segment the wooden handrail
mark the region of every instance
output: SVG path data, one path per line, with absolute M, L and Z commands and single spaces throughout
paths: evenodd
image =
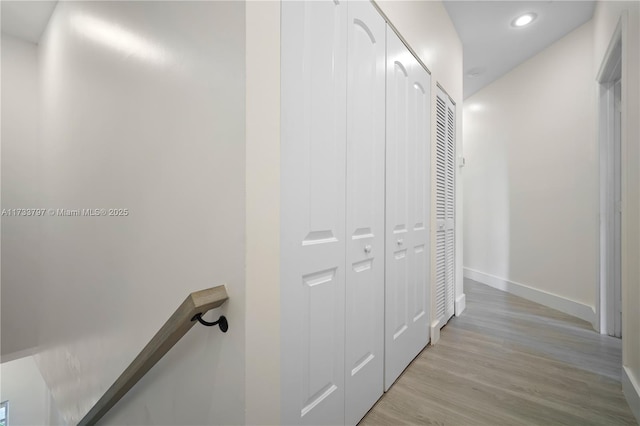
M 225 285 L 219 286 L 191 293 L 142 350 L 139 354 L 81 420 L 78 425 L 94 425 L 172 348 L 197 321 L 195 318 L 197 314 L 202 314 L 223 304 L 228 298 Z

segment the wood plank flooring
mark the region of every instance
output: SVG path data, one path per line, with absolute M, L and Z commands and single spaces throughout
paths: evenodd
M 467 308 L 461 317 L 453 317 L 442 330 L 440 342 L 433 346 L 428 346 L 362 420 L 359 425 L 400 425 L 405 424 L 440 425 L 637 425 L 621 391 L 621 341 L 595 332 L 587 322 L 465 278 Z

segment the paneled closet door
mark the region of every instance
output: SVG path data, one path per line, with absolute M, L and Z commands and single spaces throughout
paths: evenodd
M 455 281 L 455 231 L 454 227 L 455 213 L 455 106 L 446 94 L 439 87 L 436 98 L 436 316 L 439 328 L 445 325 L 454 313 Z
M 385 389 L 389 388 L 414 357 L 425 347 L 429 340 L 429 246 L 428 242 L 430 167 L 430 77 L 394 32 L 387 26 L 387 121 L 386 162 L 386 235 L 385 328 Z
M 384 349 L 384 242 L 385 144 L 385 22 L 370 2 L 356 1 L 348 3 L 348 33 L 347 157 L 346 232 L 347 240 L 346 257 L 346 369 L 345 373 L 346 399 L 346 411 L 345 424 L 356 425 L 383 393 Z
M 281 223 L 282 419 L 283 424 L 311 425 L 320 424 L 343 424 L 345 419 L 345 235 L 346 142 L 347 22 L 347 3 L 328 1 L 318 2 L 282 2 L 282 9 L 281 188 Z

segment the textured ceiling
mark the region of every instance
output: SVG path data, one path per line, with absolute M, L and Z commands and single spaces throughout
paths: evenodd
M 466 1 L 446 0 L 444 4 L 462 41 L 464 49 L 464 98 L 468 97 L 506 73 L 592 18 L 595 7 L 595 1 Z M 511 27 L 511 21 L 526 12 L 537 13 L 537 19 L 530 25 L 520 28 Z M 468 75 L 479 72 L 477 76 Z

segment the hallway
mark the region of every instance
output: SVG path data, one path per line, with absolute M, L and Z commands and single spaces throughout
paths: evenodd
M 621 391 L 621 341 L 607 336 L 602 336 L 593 331 L 590 324 L 562 313 L 465 278 L 467 309 L 461 317 L 454 317 L 442 331 L 439 343 L 423 351 L 412 363 L 389 391 L 383 396 L 359 425 L 404 424 L 474 425 L 511 425 L 520 424 L 543 425 L 559 424 L 576 425 L 636 425 L 635 420 Z

